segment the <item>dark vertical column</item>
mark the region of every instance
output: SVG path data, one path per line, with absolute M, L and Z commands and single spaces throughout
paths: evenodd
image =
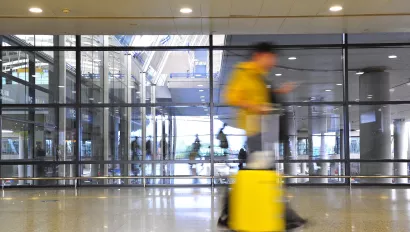
M 297 151 L 297 127 L 295 118 L 294 114 L 289 112 L 282 116 L 280 120 L 281 124 L 280 129 L 282 131 L 281 135 L 285 135 L 283 139 L 281 137 L 284 148 L 284 161 L 285 159 L 284 168 L 284 174 L 293 176 L 298 174 L 297 169 L 298 164 L 294 163 L 286 162 L 291 161 L 296 159 Z M 288 183 L 297 183 L 297 178 L 290 178 L 285 181 Z
M 348 89 L 349 85 L 348 72 L 348 36 L 345 32 L 343 35 L 343 131 L 344 131 L 343 135 L 343 139 L 344 143 L 341 143 L 344 149 L 343 148 L 344 153 L 343 154 L 344 158 L 345 170 L 345 175 L 351 175 L 350 166 L 350 148 L 349 144 L 350 139 L 349 116 L 349 94 Z M 346 184 L 350 184 L 350 177 L 345 182 Z
M 27 154 L 29 159 L 36 159 L 38 158 L 35 153 L 35 148 L 36 144 L 35 137 L 35 127 L 34 123 L 35 119 L 35 108 L 31 107 L 28 110 L 28 120 L 31 122 L 27 125 L 28 127 L 28 150 Z M 28 68 L 29 82 L 31 85 L 27 88 L 29 88 L 28 93 L 27 103 L 34 105 L 35 103 L 35 88 L 33 88 L 35 81 L 35 52 L 31 53 L 27 53 L 29 59 L 28 62 Z M 38 165 L 36 166 L 32 166 L 30 171 L 28 170 L 27 176 L 36 177 L 41 177 L 42 173 L 43 165 Z M 34 181 L 34 184 L 38 184 L 40 181 Z M 44 144 L 41 145 L 44 146 Z
M 209 46 L 210 44 L 209 51 L 209 82 L 210 90 L 209 88 L 210 104 L 210 144 L 211 148 L 210 151 L 211 171 L 211 176 L 214 176 L 214 123 L 213 119 L 214 113 L 214 109 L 213 80 L 213 34 L 209 35 Z M 213 179 L 211 185 L 214 186 L 214 182 Z
M 0 73 L 2 72 L 3 68 L 2 69 L 3 61 L 3 36 L 0 35 Z M 1 91 L 0 93 L 0 130 L 2 130 L 2 95 L 3 95 Z M 0 91 L 4 90 L 3 89 L 3 78 L 0 74 Z M 2 147 L 0 143 L 0 159 L 1 161 L 2 151 Z M 2 142 L 2 133 L 0 133 L 0 142 Z M 0 167 L 0 175 L 1 173 L 1 165 Z M 20 143 L 19 146 L 22 146 Z
M 80 109 L 81 103 L 81 49 L 80 51 L 81 43 L 81 37 L 80 35 L 76 35 L 76 87 L 75 85 L 76 93 L 76 105 L 75 109 L 76 115 L 75 126 L 76 130 L 76 134 L 75 153 L 75 165 L 74 169 L 77 177 L 81 176 L 79 164 L 81 153 L 82 130 L 81 129 L 81 107 Z
M 391 132 L 390 128 L 391 118 L 389 105 L 360 105 L 360 159 L 370 160 L 391 159 Z M 360 97 L 360 101 L 389 101 L 390 96 L 389 85 L 390 87 L 389 73 L 379 69 L 372 68 L 365 70 L 365 73 L 359 77 Z M 372 176 L 382 175 L 387 176 L 393 174 L 393 163 L 378 163 L 364 162 L 360 164 L 360 169 L 361 175 Z M 369 178 L 360 180 L 360 182 L 379 183 L 391 183 L 391 178 Z
M 407 159 L 407 149 L 406 144 L 408 141 L 408 133 L 405 126 L 406 122 L 405 119 L 397 119 L 393 121 L 394 129 L 394 135 L 393 133 L 394 141 L 394 159 L 396 160 L 400 160 Z M 405 176 L 408 174 L 408 170 L 407 163 L 402 162 L 398 162 L 394 164 L 394 169 L 395 171 L 394 175 L 401 176 Z M 406 178 L 396 178 L 394 183 L 402 183 L 400 184 L 408 183 L 408 179 Z

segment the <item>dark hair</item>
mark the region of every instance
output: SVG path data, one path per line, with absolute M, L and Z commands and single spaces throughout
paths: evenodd
M 252 54 L 261 53 L 268 53 L 277 54 L 277 52 L 275 48 L 276 46 L 274 44 L 266 42 L 261 42 L 259 43 L 258 43 L 253 46 L 253 50 Z

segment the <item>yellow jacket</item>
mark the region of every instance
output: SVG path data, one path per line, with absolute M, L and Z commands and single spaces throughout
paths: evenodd
M 225 103 L 234 107 L 238 107 L 241 102 L 245 100 L 248 104 L 261 105 L 271 103 L 271 95 L 270 91 L 267 87 L 264 78 L 267 73 L 262 70 L 255 62 L 244 62 L 237 65 L 230 78 L 225 88 L 223 96 Z M 237 115 L 237 124 L 236 126 L 246 131 L 247 136 L 251 136 L 256 135 L 261 132 L 261 119 L 260 115 L 256 115 L 248 110 L 239 107 Z

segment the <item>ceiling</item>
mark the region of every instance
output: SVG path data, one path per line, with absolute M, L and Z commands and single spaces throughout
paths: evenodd
M 0 34 L 210 34 L 289 34 L 326 33 L 401 32 L 410 31 L 410 1 L 406 0 L 263 0 L 147 0 L 102 1 L 94 0 L 81 1 L 77 0 L 66 1 L 42 0 L 30 1 L 26 0 L 12 1 L 0 0 Z M 343 6 L 343 10 L 335 13 L 329 11 L 330 6 L 337 4 Z M 34 14 L 27 11 L 31 7 L 39 7 L 43 9 L 43 14 Z M 178 11 L 183 7 L 192 8 L 193 12 L 188 15 L 184 15 Z M 68 8 L 71 12 L 66 14 L 61 11 Z

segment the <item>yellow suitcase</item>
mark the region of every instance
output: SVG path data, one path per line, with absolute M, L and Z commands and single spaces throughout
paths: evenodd
M 235 178 L 235 182 L 232 186 L 231 194 L 229 200 L 229 226 L 233 231 L 260 232 L 284 231 L 285 229 L 282 182 L 280 174 L 274 171 L 268 170 L 240 170 Z

